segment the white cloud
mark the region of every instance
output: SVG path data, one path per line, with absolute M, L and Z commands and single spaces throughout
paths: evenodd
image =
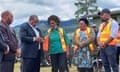
M 97 0 L 97 5 L 103 8 L 115 8 L 120 7 L 120 0 Z
M 38 15 L 40 19 L 44 19 L 47 20 L 48 16 L 55 14 L 56 15 L 60 17 L 60 19 L 65 20 L 70 19 L 75 17 L 74 14 L 75 10 L 76 12 L 77 7 L 75 7 L 74 2 L 75 4 L 76 0 L 0 0 L 0 13 L 5 10 L 8 10 L 12 11 L 15 17 L 15 19 L 19 20 L 20 19 L 28 18 L 30 15 L 34 14 Z M 120 8 L 120 0 L 97 0 L 97 5 L 98 5 L 100 9 L 103 8 Z M 20 21 L 22 21 L 21 19 Z
M 4 7 L 0 9 L 3 9 L 1 11 L 5 10 L 9 10 L 13 12 L 15 16 L 15 18 L 20 18 L 28 16 L 34 14 L 41 15 L 45 15 L 45 11 L 46 12 L 50 10 L 52 10 L 52 8 L 45 6 L 38 5 L 29 3 L 17 2 L 13 2 L 9 3 L 5 3 L 1 6 L 0 7 Z M 1 5 L 1 4 L 0 3 L 0 5 Z
M 74 5 L 74 0 L 59 0 L 59 2 L 56 1 L 58 0 L 18 0 L 20 1 L 14 0 L 3 0 L 5 1 L 0 1 L 0 11 L 9 10 L 13 12 L 16 19 L 18 18 L 27 17 L 33 14 L 35 14 L 41 17 L 41 19 L 47 19 L 47 17 L 53 14 L 57 15 L 62 19 L 69 18 L 67 19 L 74 18 L 74 13 L 76 9 L 76 7 Z

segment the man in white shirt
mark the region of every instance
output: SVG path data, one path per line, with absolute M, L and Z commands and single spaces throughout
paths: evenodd
M 21 66 L 22 64 L 21 68 L 22 66 L 21 71 L 24 72 L 40 72 L 40 64 L 41 52 L 43 39 L 42 36 L 41 31 L 37 28 L 36 27 L 38 23 L 38 21 L 39 21 L 37 16 L 35 15 L 31 15 L 33 16 L 30 16 L 28 23 L 23 24 L 20 30 L 20 38 L 22 47 L 21 50 L 22 62 Z

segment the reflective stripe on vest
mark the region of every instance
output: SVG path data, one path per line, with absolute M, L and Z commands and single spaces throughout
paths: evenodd
M 48 33 L 44 38 L 43 46 L 43 50 L 46 52 L 48 52 L 49 44 L 49 38 L 51 29 L 48 29 Z
M 59 32 L 60 38 L 62 46 L 63 51 L 65 51 L 66 53 L 67 48 L 64 38 L 63 28 L 58 27 L 60 28 L 58 28 Z M 48 29 L 48 37 L 50 35 L 51 29 Z M 49 43 L 48 42 L 48 44 L 49 44 Z M 48 50 L 48 49 L 47 48 L 47 50 Z
M 100 26 L 100 32 L 101 30 L 100 38 L 100 42 L 103 43 L 107 41 L 110 36 L 111 32 L 110 25 L 111 27 L 111 21 L 109 21 L 106 25 L 102 24 Z M 108 45 L 115 45 L 116 44 L 115 39 L 111 41 Z
M 75 37 L 74 38 L 77 43 L 81 40 L 79 38 L 80 30 L 81 29 L 77 29 L 75 32 Z M 91 28 L 87 27 L 86 34 L 86 35 L 87 40 L 90 36 L 90 29 Z M 89 46 L 90 50 L 93 51 L 94 51 L 94 47 L 93 43 L 90 43 Z M 75 50 L 79 47 L 77 45 L 74 45 L 74 50 Z
M 64 37 L 63 28 L 59 28 L 60 39 L 61 39 L 62 48 L 66 53 L 67 48 Z

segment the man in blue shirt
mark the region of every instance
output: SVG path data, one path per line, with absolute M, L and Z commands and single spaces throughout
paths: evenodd
M 111 13 L 109 9 L 103 9 L 100 13 L 100 17 L 102 21 L 99 31 L 97 37 L 97 41 L 100 48 L 101 48 L 100 51 L 101 56 L 105 70 L 105 72 L 112 72 L 111 69 L 112 67 L 113 72 L 118 72 L 118 68 L 116 58 L 116 48 L 114 39 L 116 36 L 118 32 L 118 23 L 114 20 L 111 18 Z

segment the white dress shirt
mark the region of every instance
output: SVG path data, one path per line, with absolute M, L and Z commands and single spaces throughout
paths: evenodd
M 39 31 L 35 28 L 37 27 L 33 27 L 29 22 L 29 24 L 32 28 L 35 33 L 36 37 L 40 37 Z M 39 45 L 39 48 L 38 49 L 42 48 L 41 47 L 40 43 Z M 34 37 L 33 40 L 34 42 Z

